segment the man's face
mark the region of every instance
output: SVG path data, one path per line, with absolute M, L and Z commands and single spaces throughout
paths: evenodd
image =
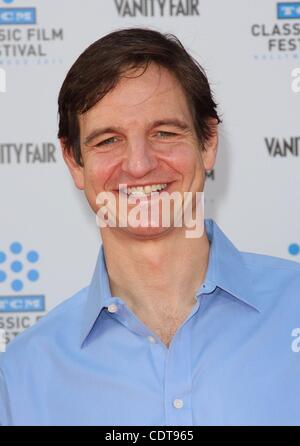
M 216 148 L 216 136 L 207 145 L 206 150 L 202 150 L 196 135 L 190 110 L 183 89 L 173 75 L 168 70 L 151 63 L 147 69 L 141 76 L 143 69 L 128 73 L 128 77 L 122 78 L 115 88 L 87 112 L 79 117 L 80 133 L 83 167 L 76 166 L 65 153 L 65 159 L 69 166 L 77 187 L 84 190 L 90 205 L 94 211 L 98 211 L 96 197 L 101 191 L 113 192 L 118 203 L 119 197 L 119 184 L 125 184 L 129 187 L 168 184 L 164 191 L 171 193 L 174 192 L 203 191 L 205 178 L 205 169 L 209 170 L 213 168 Z M 173 228 L 135 228 L 129 227 L 117 229 L 124 231 L 130 236 L 145 236 L 158 235 L 169 231 Z

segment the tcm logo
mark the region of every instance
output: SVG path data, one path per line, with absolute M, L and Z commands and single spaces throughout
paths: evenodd
M 278 3 L 277 6 L 277 18 L 280 19 L 299 19 L 300 17 L 300 2 L 286 2 L 282 3 Z
M 32 250 L 25 251 L 20 242 L 12 242 L 7 251 L 0 251 L 0 292 L 2 287 L 15 294 L 12 295 L 5 291 L 5 295 L 0 295 L 0 312 L 38 312 L 45 311 L 45 295 L 40 295 L 31 294 L 19 295 L 23 290 L 39 280 L 39 271 L 36 266 L 39 259 L 38 251 Z
M 0 25 L 29 25 L 36 24 L 36 8 L 20 7 L 22 8 L 0 8 Z M 9 4 L 13 3 L 14 0 L 3 0 L 4 3 Z

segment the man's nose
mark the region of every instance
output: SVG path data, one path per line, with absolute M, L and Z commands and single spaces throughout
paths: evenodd
M 122 167 L 123 171 L 124 171 L 133 177 L 142 177 L 157 167 L 157 159 L 153 150 L 150 143 L 145 140 L 138 139 L 140 140 L 132 141 L 128 144 L 126 155 L 123 161 Z

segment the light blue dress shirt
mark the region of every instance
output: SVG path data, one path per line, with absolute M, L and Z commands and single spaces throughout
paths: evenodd
M 206 220 L 205 225 L 211 244 L 208 269 L 205 280 L 197 292 L 197 302 L 188 317 L 175 334 L 168 349 L 129 309 L 121 298 L 111 296 L 103 249 L 101 247 L 95 271 L 90 285 L 58 306 L 41 320 L 10 343 L 6 353 L 0 354 L 0 423 L 4 425 L 156 425 L 300 425 L 300 337 L 296 329 L 300 327 L 300 264 L 262 255 L 239 252 L 212 220 Z

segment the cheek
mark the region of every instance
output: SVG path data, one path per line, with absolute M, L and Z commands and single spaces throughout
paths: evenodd
M 84 168 L 85 183 L 86 187 L 94 189 L 98 192 L 104 189 L 104 186 L 108 177 L 109 177 L 111 171 L 110 164 L 103 157 L 97 156 L 92 156 L 85 160 L 85 170 Z
M 85 189 L 84 191 L 87 199 L 91 207 L 95 211 L 99 210 L 96 204 L 96 198 L 99 193 L 105 189 L 105 185 L 111 174 L 111 170 L 105 161 L 99 157 L 95 156 L 85 160 L 84 177 Z
M 203 164 L 200 149 L 186 145 L 177 146 L 173 148 L 171 153 L 170 151 L 168 159 L 171 165 L 172 163 L 172 167 L 182 174 L 188 175 L 189 174 L 193 175 L 196 172 L 203 170 Z

